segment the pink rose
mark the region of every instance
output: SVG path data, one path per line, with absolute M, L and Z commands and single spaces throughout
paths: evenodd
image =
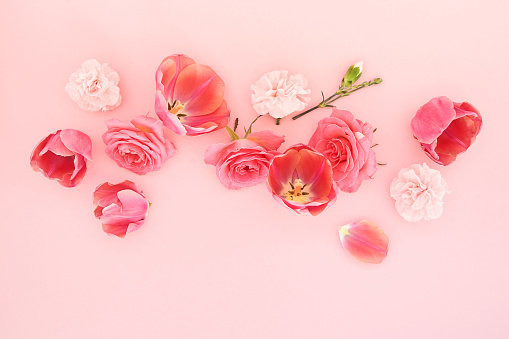
M 176 148 L 164 132 L 164 127 L 161 121 L 154 118 L 139 116 L 129 122 L 121 121 L 117 119 L 113 119 L 106 121 L 108 129 L 102 136 L 103 140 L 106 145 L 106 154 L 111 158 L 116 161 L 119 166 L 127 169 L 139 175 L 143 175 L 151 171 L 159 170 L 164 162 L 175 154 Z
M 330 163 L 322 154 L 317 152 L 310 147 L 302 144 L 298 144 L 291 147 L 283 154 L 275 157 L 269 169 L 267 181 L 267 185 L 275 200 L 298 213 L 307 212 L 314 216 L 319 214 L 324 211 L 326 207 L 333 203 L 336 199 L 337 195 L 337 187 L 332 177 L 332 168 Z
M 39 143 L 33 151 L 31 156 L 30 163 L 34 171 L 40 172 L 49 179 L 53 179 L 65 187 L 73 187 L 77 185 L 82 181 L 87 169 L 86 161 L 92 159 L 91 153 L 92 145 L 90 137 L 84 133 L 80 131 L 72 129 L 63 129 L 51 134 Z
M 96 59 L 91 59 L 84 62 L 78 70 L 71 75 L 65 89 L 73 101 L 75 101 L 81 109 L 89 111 L 106 111 L 111 110 L 119 106 L 121 102 L 121 97 L 118 85 L 119 81 L 118 73 L 105 63 L 101 65 Z
M 482 125 L 482 118 L 479 111 L 468 102 L 458 103 L 453 102 L 446 97 L 443 96 L 432 99 L 418 110 L 411 122 L 411 127 L 415 138 L 419 141 L 424 152 L 435 162 L 441 165 L 448 165 L 456 160 L 457 155 L 466 151 L 475 140 L 481 129 Z
M 371 125 L 363 122 L 354 118 L 353 114 L 347 111 L 333 108 L 331 116 L 320 120 L 317 128 L 310 140 L 309 145 L 325 156 L 330 161 L 333 171 L 333 177 L 342 191 L 347 192 L 356 192 L 359 188 L 363 180 L 371 179 L 376 171 L 376 160 L 374 151 L 371 149 L 372 145 L 373 129 Z
M 156 72 L 156 90 L 155 111 L 165 125 L 179 135 L 197 135 L 210 132 L 226 126 L 230 117 L 230 111 L 224 99 L 225 86 L 223 80 L 208 66 L 196 64 L 194 60 L 182 54 L 175 54 L 164 59 Z
M 429 168 L 425 163 L 422 165 L 416 164 L 400 170 L 397 177 L 392 182 L 390 188 L 390 196 L 395 199 L 395 205 L 398 212 L 404 219 L 411 222 L 415 222 L 422 219 L 427 220 L 436 219 L 440 217 L 443 211 L 443 199 L 446 193 L 449 193 L 446 182 L 442 177 L 439 171 Z
M 122 238 L 128 233 L 136 230 L 142 226 L 147 216 L 149 204 L 141 190 L 138 190 L 136 186 L 133 182 L 127 180 L 123 182 L 115 185 L 113 185 L 107 182 L 97 187 L 93 195 L 95 208 L 94 213 L 95 217 L 101 220 L 104 232 Z
M 276 151 L 284 141 L 284 137 L 278 135 L 271 131 L 262 131 L 249 134 L 246 139 L 239 139 L 226 144 L 216 144 L 209 147 L 205 153 L 205 163 L 216 166 L 216 170 L 217 176 L 223 185 L 230 189 L 238 189 L 244 187 L 253 186 L 265 180 L 268 174 L 269 167 L 275 155 L 280 153 Z

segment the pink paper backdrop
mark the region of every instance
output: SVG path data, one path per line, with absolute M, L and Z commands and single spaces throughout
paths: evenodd
M 1 1 L 0 97 L 2 166 L 0 260 L 0 338 L 509 338 L 509 258 L 507 151 L 508 110 L 503 101 L 509 92 L 508 1 L 289 1 L 138 1 L 10 1 Z M 336 103 L 379 129 L 375 134 L 377 159 L 387 164 L 355 194 L 341 193 L 336 204 L 319 216 L 299 215 L 277 204 L 263 185 L 238 191 L 226 190 L 216 178 L 214 168 L 203 163 L 203 153 L 208 145 L 229 140 L 224 130 L 195 138 L 170 135 L 179 151 L 161 170 L 141 177 L 121 168 L 106 156 L 100 135 L 106 130 L 103 121 L 114 117 L 126 120 L 140 114 L 154 115 L 154 73 L 162 58 L 174 53 L 184 53 L 214 68 L 227 84 L 226 100 L 243 127 L 256 116 L 250 104 L 250 85 L 267 71 L 283 69 L 304 74 L 309 80 L 314 102 L 335 89 L 348 66 L 362 59 L 365 63 L 363 79 L 383 77 L 383 84 L 363 90 Z M 446 169 L 430 162 L 413 139 L 408 123 L 419 106 L 438 95 L 473 103 L 484 115 L 484 128 L 471 149 Z M 93 139 L 93 160 L 83 183 L 72 190 L 62 187 L 30 169 L 28 156 L 41 138 L 60 128 L 79 128 Z M 453 193 L 446 196 L 443 216 L 436 221 L 408 223 L 398 215 L 388 192 L 390 182 L 401 167 L 424 162 L 441 171 Z M 133 179 L 153 203 L 145 226 L 123 240 L 107 236 L 93 215 L 92 191 L 98 184 Z M 120 74 L 123 105 L 110 113 L 85 113 L 63 91 L 69 75 L 88 57 L 109 63 Z M 358 219 L 372 219 L 390 236 L 390 254 L 380 266 L 355 261 L 340 245 L 336 227 Z M 260 119 L 255 129 L 270 128 L 288 137 L 282 148 L 309 140 L 318 120 L 331 113 L 325 109 L 293 122 L 286 119 L 277 127 L 270 118 Z

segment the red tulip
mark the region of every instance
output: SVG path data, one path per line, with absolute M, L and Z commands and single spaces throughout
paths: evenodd
M 302 144 L 298 144 L 289 148 L 284 154 L 275 157 L 269 169 L 268 180 L 268 187 L 277 201 L 289 208 L 299 213 L 306 211 L 315 216 L 321 213 L 328 205 L 333 203 L 336 199 L 337 191 L 337 187 L 332 177 L 332 168 L 330 163 L 324 156 L 308 146 Z

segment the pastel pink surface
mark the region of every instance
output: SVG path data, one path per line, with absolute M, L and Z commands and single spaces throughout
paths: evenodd
M 295 2 L 290 0 L 243 2 L 227 0 L 171 2 L 159 1 L 128 2 L 122 1 L 27 1 L 1 1 L 0 19 L 5 29 L 0 30 L 0 95 L 2 162 L 2 215 L 0 245 L 0 338 L 397 338 L 504 338 L 509 336 L 509 275 L 508 184 L 507 129 L 509 119 L 504 101 L 508 91 L 507 1 L 435 0 L 420 2 L 393 0 Z M 202 161 L 207 146 L 230 141 L 223 130 L 192 138 L 169 134 L 179 152 L 159 170 L 141 177 L 116 165 L 104 152 L 104 121 L 113 118 L 128 121 L 139 115 L 154 115 L 155 73 L 163 58 L 180 52 L 215 70 L 225 84 L 225 97 L 233 120 L 239 116 L 241 129 L 256 117 L 250 101 L 250 86 L 267 71 L 285 69 L 308 78 L 312 105 L 335 90 L 348 66 L 364 60 L 362 81 L 381 76 L 384 82 L 334 102 L 377 129 L 373 136 L 377 161 L 385 164 L 353 194 L 339 192 L 336 203 L 317 216 L 299 215 L 275 203 L 264 184 L 236 191 L 228 190 L 217 180 L 215 169 Z M 474 144 L 452 164 L 443 168 L 429 160 L 411 134 L 410 121 L 421 104 L 443 94 L 455 102 L 468 101 L 483 114 L 483 127 Z M 68 189 L 30 169 L 29 155 L 39 140 L 60 129 L 77 129 L 91 136 L 93 157 L 81 185 Z M 388 187 L 400 168 L 423 162 L 441 171 L 452 193 L 446 195 L 443 215 L 437 220 L 408 223 L 397 214 Z M 127 180 L 135 182 L 152 204 L 144 226 L 122 239 L 107 236 L 93 214 L 92 191 L 101 183 Z M 113 111 L 91 113 L 82 111 L 64 90 L 70 74 L 91 57 L 109 64 L 119 75 L 122 104 Z M 336 227 L 364 218 L 377 224 L 390 238 L 389 254 L 380 265 L 367 265 L 354 260 L 341 246 Z M 331 115 L 330 109 L 322 109 L 293 122 L 286 117 L 278 127 L 270 117 L 260 118 L 253 131 L 271 129 L 286 138 L 280 150 L 310 139 L 319 120 Z

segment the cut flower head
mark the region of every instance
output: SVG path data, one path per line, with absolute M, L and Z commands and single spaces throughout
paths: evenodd
M 316 216 L 325 210 L 325 208 L 334 202 L 337 196 L 337 186 L 332 177 L 332 168 L 330 163 L 324 156 L 308 146 L 302 144 L 298 144 L 291 147 L 283 154 L 275 157 L 270 167 L 267 181 L 268 187 L 276 201 L 293 210 L 299 213 L 308 212 L 312 215 Z
M 225 84 L 221 78 L 208 66 L 196 64 L 194 60 L 182 54 L 175 54 L 164 59 L 157 70 L 156 75 L 156 90 L 155 111 L 165 125 L 179 135 L 198 135 L 210 132 L 226 126 L 230 117 L 230 111 L 224 99 Z

